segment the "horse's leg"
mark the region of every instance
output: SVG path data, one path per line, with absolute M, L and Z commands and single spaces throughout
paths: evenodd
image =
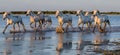
M 50 30 L 52 22 L 49 22 L 48 20 L 47 25 L 48 23 L 48 27 Z
M 92 22 L 91 23 L 90 21 L 89 26 L 90 32 L 93 27 Z
M 102 29 L 101 24 L 101 22 L 100 24 L 99 22 L 98 27 L 99 32 L 104 32 L 106 30 Z
M 20 31 L 20 27 L 19 23 L 17 23 L 18 27 L 18 31 Z
M 90 25 L 90 28 L 94 27 L 93 26 L 91 21 L 89 25 Z
M 82 30 L 83 30 L 84 24 L 83 22 L 82 26 Z
M 68 24 L 72 27 L 73 31 L 74 29 L 72 25 L 72 22 L 71 22 Z
M 94 23 L 93 30 L 94 33 L 96 27 L 96 23 Z
M 23 22 L 20 22 L 20 23 L 22 26 L 24 30 L 25 32 L 26 30 L 26 29 Z
M 78 28 L 81 30 L 82 30 L 80 26 L 79 28 L 79 26 L 81 23 L 80 21 L 78 24 Z
M 58 24 L 60 24 L 59 28 L 60 27 L 62 30 L 63 33 L 65 29 L 64 30 L 63 25 L 65 23 L 62 22 Z
M 15 31 L 15 22 L 13 25 L 13 31 Z
M 7 24 L 4 29 L 3 31 L 3 35 L 4 34 L 6 30 L 9 25 L 10 24 Z
M 109 26 L 111 32 L 111 25 L 109 19 L 107 22 Z
M 44 30 L 46 27 L 47 23 L 46 20 L 43 24 Z
M 106 22 L 104 22 L 104 30 L 103 28 L 104 32 L 106 28 Z
M 87 30 L 90 30 L 90 23 L 87 23 Z
M 31 21 L 30 26 L 33 30 L 34 27 L 32 27 L 33 22 L 32 23 Z
M 66 28 L 66 33 L 68 31 L 69 23 L 67 23 Z
M 35 28 L 34 28 L 36 31 L 36 21 L 35 24 Z
M 42 29 L 42 21 L 39 21 L 39 25 L 38 28 Z

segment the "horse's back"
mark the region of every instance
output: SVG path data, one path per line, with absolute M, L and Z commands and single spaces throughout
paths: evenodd
M 45 21 L 51 22 L 52 20 L 51 21 L 51 16 L 48 15 L 45 17 Z
M 13 18 L 10 18 L 14 21 L 12 22 L 21 22 L 22 21 L 22 17 L 20 16 L 13 16 Z
M 68 21 L 72 21 L 72 16 L 70 14 L 66 14 L 63 16 L 63 20 L 67 22 Z
M 39 17 L 40 19 L 44 19 L 45 17 L 45 15 L 44 14 L 40 14 Z

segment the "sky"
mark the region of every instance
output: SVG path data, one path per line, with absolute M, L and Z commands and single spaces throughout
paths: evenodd
M 36 10 L 36 11 L 40 10 L 44 11 L 49 10 L 47 11 L 51 10 L 49 11 L 60 10 L 82 10 L 91 11 L 97 9 L 101 11 L 113 11 L 120 12 L 120 0 L 0 0 L 0 12 L 5 11 L 25 11 L 30 9 L 31 10 Z

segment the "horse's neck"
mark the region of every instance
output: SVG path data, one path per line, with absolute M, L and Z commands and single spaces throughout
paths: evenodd
M 13 15 L 11 13 L 9 16 L 8 14 L 8 19 L 12 19 L 13 17 Z
M 95 21 L 99 20 L 100 18 L 96 15 L 94 18 Z
M 82 20 L 82 17 L 80 15 L 78 16 L 79 20 Z
M 81 19 L 85 17 L 83 14 L 80 14 L 79 18 L 81 18 Z
M 59 16 L 61 16 L 62 18 L 63 14 L 62 11 L 61 13 L 60 11 Z
M 30 16 L 32 16 L 32 17 L 36 16 L 36 14 L 32 12 L 31 11 Z
M 63 20 L 61 16 L 58 16 L 58 21 L 61 22 Z

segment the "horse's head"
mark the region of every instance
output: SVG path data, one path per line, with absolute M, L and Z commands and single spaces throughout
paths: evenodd
M 93 13 L 93 15 L 99 15 L 100 14 L 99 10 L 94 10 Z
M 56 17 L 61 16 L 62 16 L 63 13 L 58 10 L 57 10 L 55 15 Z
M 26 15 L 26 16 L 30 15 L 32 11 L 31 10 L 27 10 Z
M 76 16 L 81 15 L 79 14 L 83 14 L 83 10 L 79 10 L 76 12 Z
M 88 16 L 89 12 L 87 10 L 85 13 L 85 16 Z
M 60 12 L 61 11 L 57 10 L 55 16 L 58 17 Z
M 37 14 L 39 15 L 42 14 L 41 10 L 40 12 L 39 10 Z
M 3 16 L 3 20 L 4 20 L 9 17 L 7 16 L 11 14 L 8 12 L 4 12 Z

